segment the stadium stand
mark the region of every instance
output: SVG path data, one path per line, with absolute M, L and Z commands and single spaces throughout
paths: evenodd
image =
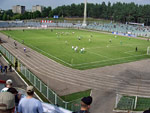
M 127 34 L 131 34 L 135 36 L 148 37 L 150 36 L 150 27 L 146 26 L 131 25 L 127 24 L 115 23 L 116 24 L 111 23 L 105 24 L 107 23 L 103 24 L 97 24 L 95 23 L 87 25 L 89 26 L 84 27 L 79 23 L 74 24 L 65 22 L 66 23 L 59 23 L 61 22 L 55 23 L 48 23 L 32 22 L 18 22 L 20 23 L 16 22 L 0 22 L 0 28 L 17 27 L 41 27 L 42 25 L 46 25 L 48 27 L 63 27 L 72 28 L 76 27 L 74 28 L 78 28 L 81 27 L 79 28 L 91 29 L 98 30 L 102 31 L 111 32 L 121 33 L 125 35 Z

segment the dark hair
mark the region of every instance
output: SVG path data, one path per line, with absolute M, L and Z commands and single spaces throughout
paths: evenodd
M 89 105 L 91 105 L 92 101 L 92 97 L 90 96 L 86 97 L 83 97 L 81 100 L 84 104 Z
M 30 92 L 27 92 L 28 95 L 31 96 L 34 94 L 34 91 Z
M 17 94 L 19 92 L 14 88 L 10 88 L 6 91 L 12 93 L 13 94 Z

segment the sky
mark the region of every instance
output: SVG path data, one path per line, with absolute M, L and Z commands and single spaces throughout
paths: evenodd
M 73 4 L 71 3 L 79 4 L 84 2 L 84 0 L 0 0 L 0 9 L 6 10 L 8 9 L 12 9 L 12 6 L 17 5 L 22 5 L 26 6 L 26 9 L 32 9 L 32 6 L 35 5 L 42 5 L 47 7 L 48 6 L 52 6 L 50 7 L 54 8 L 58 6 L 65 5 Z M 87 0 L 89 3 L 102 3 L 100 2 L 105 1 L 106 4 L 109 1 L 112 3 L 120 1 L 118 2 L 125 2 L 127 3 L 131 2 L 135 2 L 137 4 L 150 4 L 150 0 Z

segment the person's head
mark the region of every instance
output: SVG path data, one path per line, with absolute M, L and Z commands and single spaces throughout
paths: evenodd
M 33 96 L 34 92 L 34 87 L 32 86 L 28 86 L 26 90 L 28 96 Z
M 13 83 L 11 79 L 8 79 L 6 82 L 6 87 L 11 88 L 12 87 L 12 83 Z
M 19 93 L 18 92 L 15 88 L 10 88 L 6 91 L 9 92 L 15 95 Z
M 81 100 L 81 109 L 84 110 L 89 110 L 90 106 L 92 102 L 92 97 L 90 96 L 86 97 L 83 97 Z

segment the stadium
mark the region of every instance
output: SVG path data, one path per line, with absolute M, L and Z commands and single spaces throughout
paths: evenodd
M 19 82 L 34 86 L 36 94 L 36 98 L 40 100 L 44 104 L 42 104 L 46 113 L 56 112 L 61 113 L 70 113 L 74 111 L 79 111 L 82 106 L 81 101 L 82 97 L 92 96 L 93 100 L 90 109 L 90 113 L 133 113 L 131 112 L 142 113 L 150 108 L 150 90 L 149 86 L 150 82 L 149 78 L 150 70 L 149 72 L 150 60 L 150 44 L 149 40 L 150 34 L 149 20 L 147 18 L 146 23 L 130 22 L 121 22 L 103 19 L 94 19 L 90 20 L 87 14 L 90 14 L 87 8 L 91 4 L 87 4 L 87 0 L 85 0 L 84 6 L 82 18 L 73 17 L 68 19 L 60 20 L 58 15 L 56 15 L 51 19 L 43 18 L 0 21 L 0 44 L 1 57 L 0 62 L 7 62 L 6 65 L 12 65 L 13 70 L 20 79 L 21 80 L 17 81 L 12 77 L 15 82 Z M 2 76 L 0 79 L 0 89 L 4 88 L 4 83 L 6 83 L 7 73 L 4 77 L 2 72 Z M 22 89 L 18 88 L 18 90 L 24 93 L 25 88 Z M 63 12 L 64 16 L 65 12 Z M 21 86 L 14 86 L 19 87 Z

